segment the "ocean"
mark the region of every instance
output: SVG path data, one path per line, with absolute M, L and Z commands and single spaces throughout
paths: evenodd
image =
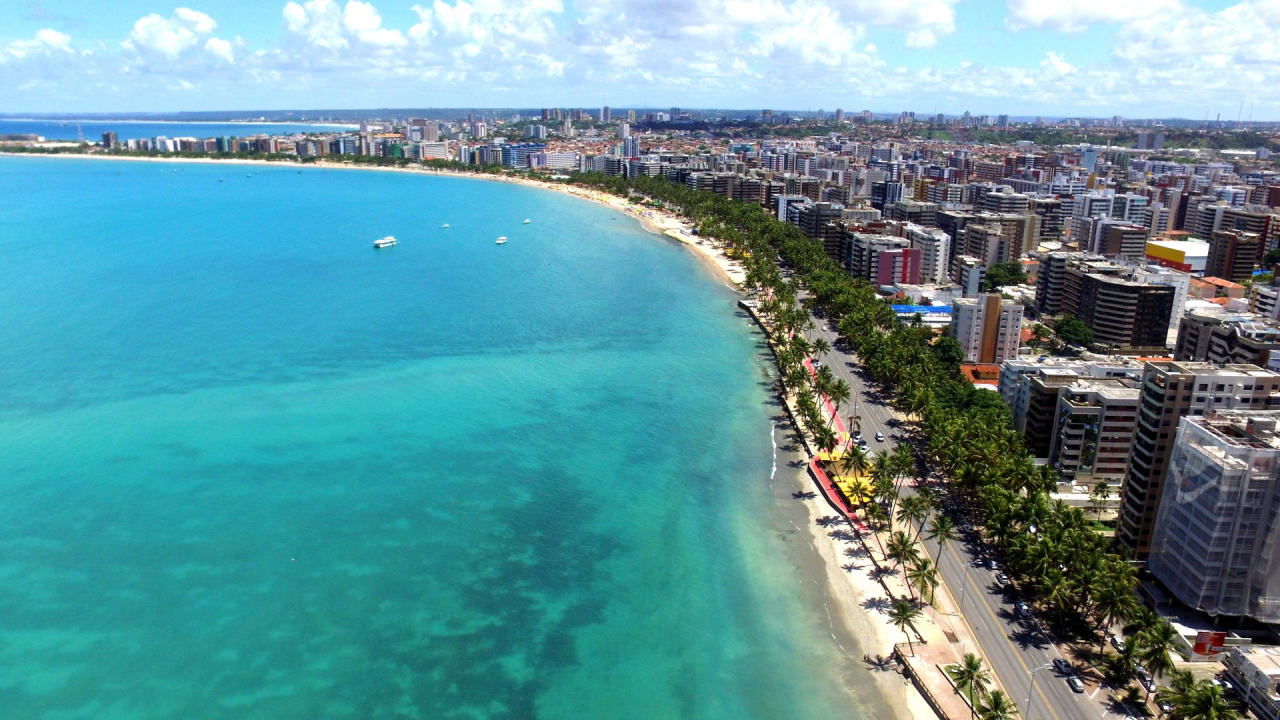
M 153 138 L 157 136 L 206 138 L 226 136 L 241 137 L 264 134 L 277 135 L 353 130 L 355 126 L 293 123 L 249 123 L 161 122 L 106 120 L 48 120 L 0 118 L 0 134 L 37 134 L 50 141 L 76 141 L 81 133 L 86 141 L 92 143 L 100 142 L 104 132 L 115 132 L 119 139 Z
M 339 170 L 0 157 L 0 648 L 0 715 L 18 718 L 817 718 L 875 716 L 872 692 L 855 684 L 806 569 L 805 534 L 792 526 L 769 484 L 774 467 L 768 366 L 761 340 L 735 308 L 736 295 L 687 249 L 645 232 L 635 220 L 590 202 L 532 188 L 474 179 Z M 375 251 L 372 241 L 390 233 L 400 245 Z

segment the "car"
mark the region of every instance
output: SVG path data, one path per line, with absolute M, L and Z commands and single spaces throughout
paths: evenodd
M 1230 681 L 1224 678 L 1220 681 L 1225 693 L 1234 693 L 1234 686 Z
M 1067 678 L 1067 682 L 1072 691 L 1079 693 L 1083 693 L 1085 690 L 1084 684 L 1077 675 L 1072 675 Z
M 992 571 L 999 571 L 999 566 L 998 562 L 994 559 L 987 559 L 986 564 L 987 568 Z
M 1174 709 L 1172 704 L 1166 701 L 1158 701 L 1158 706 L 1161 711 L 1166 714 L 1172 713 Z
M 971 533 L 974 531 L 974 527 L 970 523 L 966 522 L 961 525 L 961 531 L 965 533 Z
M 1123 648 L 1123 644 L 1119 637 L 1115 635 L 1111 635 L 1109 638 L 1110 643 L 1114 649 L 1119 650 Z
M 1001 572 L 997 574 L 996 579 L 998 583 L 1003 586 L 1009 584 L 1009 578 L 1005 572 Z
M 1070 674 L 1071 672 L 1071 665 L 1064 659 L 1059 657 L 1053 659 L 1052 663 L 1056 671 L 1065 675 Z
M 1031 611 L 1029 605 L 1025 602 L 1018 602 L 1015 607 L 1018 617 L 1023 618 L 1027 618 L 1031 616 Z
M 883 432 L 877 432 L 875 438 L 878 442 L 883 442 L 885 438 Z

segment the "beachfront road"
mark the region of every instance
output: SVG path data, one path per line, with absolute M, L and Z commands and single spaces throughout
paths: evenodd
M 981 647 L 964 649 L 984 657 L 1026 719 L 1087 720 L 1102 717 L 1125 718 L 1124 710 L 1111 707 L 1109 689 L 1099 687 L 1097 678 L 1083 671 L 1080 676 L 1087 682 L 1085 693 L 1075 693 L 1069 688 L 1065 677 L 1052 668 L 1035 671 L 1033 693 L 1031 672 L 1063 656 L 1035 618 L 1019 618 L 1015 606 L 1019 599 L 1015 590 L 998 584 L 996 571 L 987 568 L 984 561 L 988 556 L 980 537 L 967 532 L 962 542 L 947 543 L 938 564 L 941 575 Z M 815 329 L 807 333 L 810 340 L 822 337 L 834 348 L 824 359 L 836 376 L 845 380 L 852 390 L 850 403 L 841 412 L 847 418 L 855 414 L 860 417 L 859 427 L 872 454 L 910 440 L 894 412 L 864 376 L 856 357 L 837 344 L 838 334 L 824 318 L 817 317 Z M 951 512 L 957 527 L 963 527 L 968 519 Z M 936 544 L 926 543 L 931 555 L 938 553 Z M 877 432 L 884 434 L 885 442 L 875 440 Z M 915 492 L 915 487 L 903 489 L 908 494 Z

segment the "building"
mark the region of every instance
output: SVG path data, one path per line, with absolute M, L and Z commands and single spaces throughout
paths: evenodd
M 1095 344 L 1120 350 L 1145 349 L 1165 349 L 1173 304 L 1174 286 L 1143 283 L 1108 275 L 1085 273 L 1081 277 L 1076 316 L 1092 330 Z
M 102 145 L 105 149 L 110 150 L 119 149 L 120 145 L 117 133 L 108 131 L 102 134 Z
M 1261 256 L 1260 247 L 1261 238 L 1256 234 L 1230 230 L 1214 230 L 1209 241 L 1209 252 L 1204 274 L 1237 282 L 1243 282 L 1251 278 L 1257 259 Z
M 1053 252 L 1042 258 L 1037 281 L 1036 308 L 1042 317 L 1073 313 L 1091 329 L 1096 344 L 1122 350 L 1165 349 L 1175 299 L 1176 285 L 1148 282 L 1135 268 L 1115 264 L 1095 255 Z
M 997 293 L 988 293 L 975 298 L 960 298 L 952 301 L 952 313 L 951 336 L 962 346 L 966 362 L 989 364 L 1002 362 L 1017 355 L 1019 347 L 1023 309 L 1019 303 L 1005 300 Z
M 1162 266 L 1188 273 L 1203 273 L 1206 268 L 1210 244 L 1197 240 L 1177 240 L 1155 239 L 1147 242 L 1145 254 L 1148 260 Z
M 986 274 L 986 265 L 981 259 L 966 255 L 958 255 L 955 259 L 955 268 L 953 272 L 953 279 L 960 286 L 963 296 L 969 298 L 975 298 L 982 292 Z
M 839 260 L 844 260 L 847 252 L 844 229 L 840 223 L 843 218 L 843 207 L 840 203 L 820 202 L 791 205 L 788 209 L 788 222 L 792 222 L 792 212 L 795 218 L 794 224 L 808 237 L 820 240 L 829 257 Z
M 1261 315 L 1228 311 L 1220 306 L 1193 309 L 1186 313 L 1180 323 L 1174 354 L 1175 359 L 1225 364 L 1242 363 L 1265 367 L 1280 366 L 1280 323 Z
M 1280 473 L 1280 410 L 1227 410 L 1183 419 L 1177 429 L 1151 543 L 1147 568 L 1181 603 L 1214 616 L 1244 617 L 1267 623 L 1280 623 Z
M 1092 378 L 1079 380 L 1062 388 L 1058 395 L 1054 427 L 1049 450 L 1049 464 L 1065 482 L 1088 485 L 1101 481 L 1118 487 L 1124 479 L 1128 463 L 1141 393 L 1136 382 L 1128 379 Z
M 1280 374 L 1252 365 L 1218 365 L 1204 362 L 1156 361 L 1147 364 L 1141 386 L 1142 397 L 1128 470 L 1122 490 L 1117 538 L 1130 547 L 1138 559 L 1144 559 L 1149 551 L 1165 478 L 1179 420 L 1185 417 L 1203 415 L 1207 410 L 1268 409 L 1280 407 Z
M 1263 720 L 1280 720 L 1280 648 L 1263 646 L 1244 645 L 1230 648 L 1223 663 L 1225 670 L 1239 695 Z
M 916 225 L 906 225 L 905 234 L 912 247 L 921 250 L 920 275 L 919 282 L 927 284 L 945 284 L 948 280 L 948 272 L 951 238 L 943 231 L 936 228 L 927 228 Z

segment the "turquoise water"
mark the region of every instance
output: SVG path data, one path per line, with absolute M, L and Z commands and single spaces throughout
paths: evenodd
M 736 297 L 683 248 L 647 235 L 634 221 L 595 204 L 543 191 L 478 180 L 361 172 L 115 162 L 0 157 L 0 636 L 0 716 L 25 718 L 743 718 L 858 717 L 847 668 L 796 559 L 797 538 L 770 490 L 770 413 L 758 340 L 732 306 Z M 371 241 L 395 234 L 400 246 L 375 252 Z
M 351 126 L 285 123 L 221 123 L 90 120 L 81 121 L 78 129 L 76 120 L 31 120 L 0 118 L 0 134 L 38 134 L 49 140 L 77 140 L 81 131 L 88 142 L 99 142 L 104 132 L 116 132 L 119 139 L 152 138 L 157 136 L 206 138 L 224 136 L 242 137 L 261 134 L 284 135 L 301 132 L 343 131 Z

